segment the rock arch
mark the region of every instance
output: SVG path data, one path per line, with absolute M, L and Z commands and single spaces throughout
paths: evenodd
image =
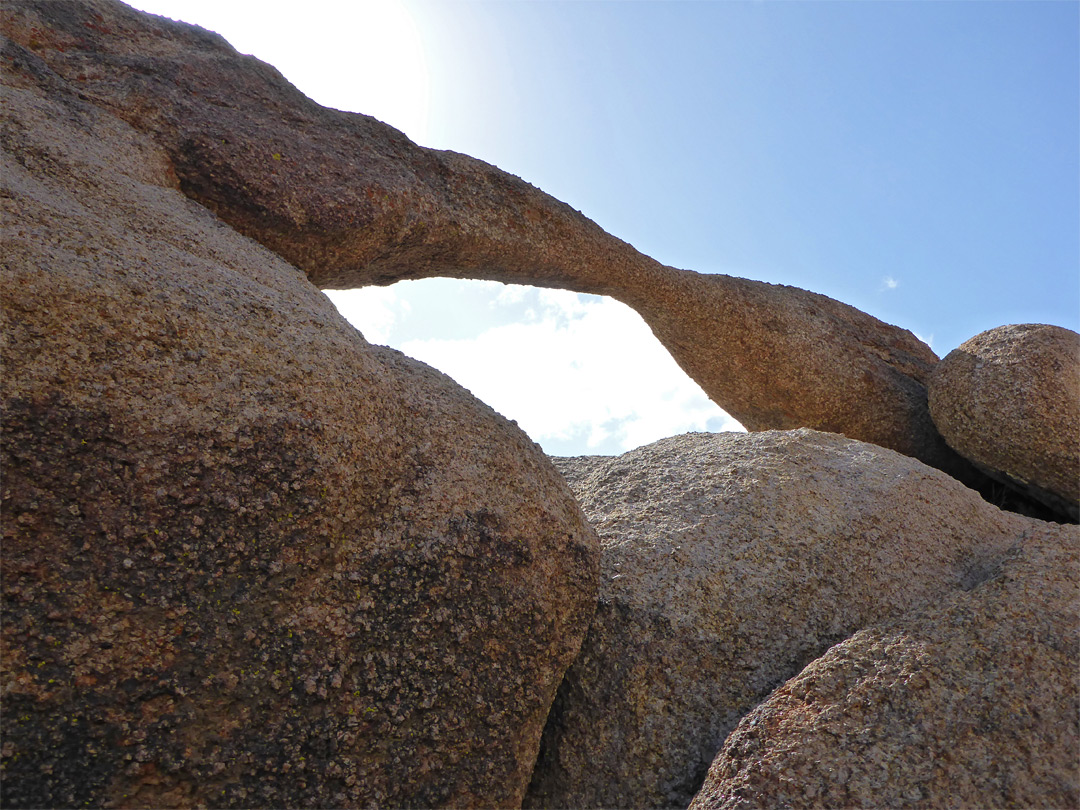
M 884 323 L 852 307 L 808 291 L 721 275 L 706 275 L 665 266 L 609 234 L 579 212 L 512 175 L 472 157 L 419 147 L 398 131 L 370 117 L 321 107 L 300 93 L 275 69 L 232 48 L 223 38 L 199 28 L 139 13 L 110 0 L 91 0 L 57 15 L 48 3 L 12 3 L 33 10 L 4 25 L 23 46 L 33 40 L 49 68 L 156 140 L 171 158 L 179 187 L 242 233 L 258 241 L 304 271 L 321 288 L 340 289 L 438 275 L 522 283 L 609 295 L 635 308 L 679 364 L 718 405 L 752 430 L 811 427 L 886 446 L 967 479 L 971 468 L 945 445 L 928 414 L 925 381 L 939 358 L 910 332 Z M 29 29 L 35 13 L 49 24 L 35 33 Z

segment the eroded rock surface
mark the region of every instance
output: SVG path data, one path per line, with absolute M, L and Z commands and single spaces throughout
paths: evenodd
M 299 270 L 235 231 L 177 190 L 170 157 L 141 132 L 92 103 L 27 48 L 3 42 L 2 284 L 3 528 L 2 558 L 3 802 L 10 807 L 177 807 L 514 806 L 525 790 L 550 702 L 592 616 L 597 578 L 598 542 L 558 473 L 524 434 L 441 374 L 393 351 L 370 347 Z M 116 16 L 151 37 L 161 28 L 118 6 L 65 3 L 35 5 L 40 25 L 65 21 L 90 37 L 107 37 Z M 210 35 L 164 26 L 183 35 L 138 45 L 162 54 L 188 39 L 225 47 Z M 135 59 L 106 68 L 134 88 L 148 77 Z M 63 32 L 23 27 L 29 48 L 55 47 Z M 66 56 L 92 75 L 106 67 L 71 43 Z M 7 20 L 28 10 L 5 2 Z
M 1075 527 L 1030 522 L 1016 548 L 983 584 L 955 592 L 909 617 L 861 631 L 808 666 L 744 719 L 727 740 L 690 810 L 749 810 L 764 807 L 814 808 L 827 807 L 1080 807 L 1080 740 L 1077 707 L 1080 702 L 1077 618 L 1080 613 L 1080 534 Z
M 533 807 L 685 807 L 693 797 L 718 749 L 741 717 L 808 662 L 858 630 L 979 583 L 1018 540 L 1029 521 L 998 510 L 949 476 L 895 452 L 835 435 L 804 430 L 750 434 L 690 434 L 666 439 L 619 456 L 556 460 L 600 536 L 603 550 L 599 607 L 580 653 L 557 694 L 525 805 Z
M 1053 325 L 1023 324 L 998 327 L 973 337 L 953 351 L 936 367 L 930 381 L 929 400 L 932 417 L 950 446 L 992 475 L 1076 522 L 1080 517 L 1080 334 Z
M 637 309 L 676 360 L 716 402 L 752 430 L 809 426 L 890 447 L 973 481 L 974 471 L 943 443 L 927 412 L 925 380 L 938 357 L 913 335 L 828 298 L 798 289 L 667 268 L 609 235 L 578 212 L 511 175 L 464 155 L 419 148 L 397 131 L 369 117 L 322 108 L 302 95 L 271 67 L 236 52 L 222 38 L 197 28 L 138 13 L 110 0 L 8 0 L 1 11 L 8 34 L 92 99 L 154 137 L 169 155 L 183 191 L 306 272 L 319 287 L 344 288 L 438 275 L 523 283 L 610 295 Z

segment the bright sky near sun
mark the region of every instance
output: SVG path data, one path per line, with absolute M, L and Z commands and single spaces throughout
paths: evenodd
M 217 30 L 241 51 L 266 60 L 319 103 L 376 116 L 422 145 L 463 152 L 499 166 L 581 210 L 610 232 L 668 265 L 800 286 L 836 298 L 919 334 L 941 356 L 980 331 L 1007 323 L 1039 322 L 1080 329 L 1080 4 L 1073 2 L 758 2 L 429 0 L 138 0 L 134 6 Z M 551 454 L 616 453 L 676 432 L 738 428 L 677 367 L 634 312 L 609 299 L 484 282 L 436 279 L 329 295 L 371 342 L 387 343 L 443 370 L 523 428 Z

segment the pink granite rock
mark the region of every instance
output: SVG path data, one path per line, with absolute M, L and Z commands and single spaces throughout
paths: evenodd
M 2 384 L 3 541 L 0 552 L 4 605 L 0 635 L 3 701 L 3 803 L 12 807 L 176 807 L 515 806 L 526 788 L 549 705 L 595 608 L 598 542 L 560 476 L 524 433 L 439 373 L 394 351 L 369 346 L 304 274 L 178 192 L 170 158 L 151 139 L 85 97 L 30 50 L 4 40 L 2 68 Z M 88 6 L 65 2 L 34 6 L 44 22 L 66 20 L 98 35 L 114 24 Z M 29 46 L 44 48 L 51 34 L 26 29 Z M 116 5 L 100 8 L 138 22 L 146 19 Z M 94 72 L 96 56 L 68 51 Z M 6 17 L 30 12 L 5 2 Z
M 743 719 L 720 752 L 690 810 L 746 810 L 763 807 L 813 808 L 830 807 L 1030 807 L 1063 808 L 1080 806 L 1080 737 L 1077 708 L 1080 703 L 1080 654 L 1077 629 L 1080 616 L 1080 536 L 1076 527 L 1030 522 L 1012 552 L 980 582 L 898 620 L 869 627 L 829 650 Z
M 561 686 L 545 731 L 540 757 L 525 802 L 530 808 L 685 807 L 696 793 L 715 754 L 740 718 L 812 659 L 860 629 L 927 604 L 980 580 L 1015 543 L 1029 523 L 1019 516 L 999 511 L 951 477 L 895 452 L 838 436 L 804 429 L 755 433 L 693 434 L 669 438 L 613 458 L 557 459 L 602 540 L 600 604 L 580 653 Z
M 951 353 L 935 368 L 930 384 L 929 402 L 932 416 L 949 445 L 991 475 L 1075 521 L 1080 519 L 1080 334 L 1052 325 L 1022 324 L 998 327 L 971 338 Z

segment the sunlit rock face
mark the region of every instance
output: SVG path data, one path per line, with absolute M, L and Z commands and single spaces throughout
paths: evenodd
M 977 585 L 957 591 L 910 615 L 865 629 L 831 649 L 748 714 L 725 742 L 690 810 L 749 810 L 762 807 L 818 808 L 823 807 L 1075 807 L 1080 805 L 1080 729 L 1076 710 L 1080 696 L 1077 595 L 1080 590 L 1080 533 L 1076 528 L 1030 521 L 1013 551 Z
M 930 411 L 941 432 L 952 447 L 993 476 L 1074 521 L 1080 520 L 1080 335 L 1063 327 L 1035 324 L 1001 326 L 971 338 L 948 355 L 934 370 L 929 391 Z
M 584 643 L 555 700 L 526 802 L 529 807 L 685 807 L 699 788 L 712 759 L 740 718 L 813 659 L 862 628 L 902 615 L 985 579 L 1034 522 L 996 509 L 954 479 L 907 456 L 835 435 L 805 430 L 687 435 L 669 438 L 613 458 L 589 457 L 557 460 L 600 537 L 603 550 L 599 606 Z
M 927 412 L 925 380 L 938 357 L 911 334 L 823 296 L 794 288 L 667 268 L 610 235 L 576 211 L 510 174 L 465 155 L 419 148 L 399 132 L 371 118 L 320 107 L 302 95 L 273 68 L 238 53 L 220 38 L 200 29 L 137 13 L 110 0 L 58 3 L 47 0 L 22 0 L 5 4 L 8 35 L 43 58 L 48 67 L 156 141 L 168 155 L 182 190 L 235 227 L 302 269 L 322 288 L 346 288 L 435 275 L 490 279 L 610 295 L 636 308 L 679 364 L 717 404 L 751 430 L 813 427 L 890 447 L 974 482 L 978 475 L 942 442 Z
M 144 807 L 513 806 L 525 791 L 554 689 L 579 646 L 596 600 L 598 542 L 562 479 L 528 437 L 443 375 L 396 352 L 369 346 L 298 269 L 236 232 L 178 190 L 170 158 L 148 137 L 86 98 L 78 82 L 57 76 L 35 51 L 68 42 L 67 56 L 93 74 L 102 67 L 62 30 L 113 32 L 130 21 L 160 35 L 156 52 L 210 36 L 136 17 L 116 6 L 62 3 L 25 7 L 4 3 L 5 29 L 27 43 L 3 42 L 3 246 L 3 625 L 3 798 L 8 807 Z M 147 78 L 131 65 L 121 80 L 135 86 Z

